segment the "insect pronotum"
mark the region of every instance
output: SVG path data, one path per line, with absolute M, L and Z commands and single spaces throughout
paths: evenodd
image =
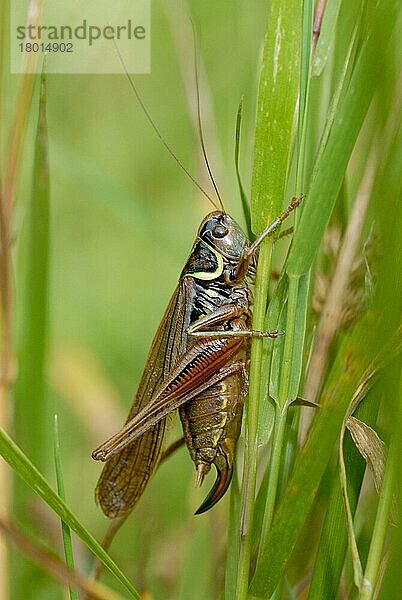
M 112 518 L 128 513 L 139 499 L 156 468 L 164 451 L 164 440 L 172 414 L 178 409 L 187 447 L 196 468 L 196 482 L 199 486 L 213 463 L 217 471 L 216 482 L 195 514 L 204 513 L 223 497 L 231 481 L 236 444 L 240 432 L 244 398 L 247 394 L 249 342 L 251 337 L 278 337 L 278 331 L 264 332 L 251 330 L 251 298 L 250 284 L 255 268 L 255 257 L 262 240 L 276 230 L 301 200 L 295 197 L 286 210 L 268 226 L 252 245 L 238 224 L 224 209 L 206 157 L 200 118 L 199 127 L 205 161 L 220 202 L 220 209 L 208 214 L 201 223 L 189 257 L 181 273 L 179 281 L 153 339 L 134 402 L 124 427 L 95 450 L 92 455 L 94 459 L 106 462 L 96 489 L 96 498 L 105 514 Z M 138 94 L 132 80 L 126 71 L 131 85 L 153 128 L 161 136 Z M 180 162 L 164 140 L 164 144 L 175 159 Z M 199 97 L 197 84 L 197 99 L 199 117 Z

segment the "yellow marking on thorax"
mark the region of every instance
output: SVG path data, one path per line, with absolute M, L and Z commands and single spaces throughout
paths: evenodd
M 212 272 L 207 271 L 191 272 L 187 273 L 184 275 L 207 281 L 216 279 L 222 275 L 224 267 L 223 259 L 222 255 L 204 241 L 200 240 L 201 244 L 208 248 L 215 256 L 218 264 L 216 270 Z

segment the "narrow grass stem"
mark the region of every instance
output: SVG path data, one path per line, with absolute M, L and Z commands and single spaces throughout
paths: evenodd
M 269 467 L 269 481 L 268 490 L 265 507 L 261 538 L 263 539 L 267 536 L 271 526 L 275 505 L 279 477 L 281 461 L 282 450 L 284 438 L 287 412 L 287 409 L 283 410 L 276 404 L 275 418 Z
M 65 501 L 66 499 L 63 472 L 62 468 L 58 422 L 56 413 L 54 416 L 54 456 L 57 487 L 57 491 L 61 499 Z M 72 571 L 75 569 L 74 558 L 72 546 L 71 532 L 69 526 L 61 519 L 61 526 L 64 550 L 67 567 Z M 69 585 L 69 590 L 70 600 L 78 600 L 78 592 Z
M 3 195 L 0 189 L 0 242 L 1 246 L 0 267 L 0 315 L 1 327 L 0 352 L 1 369 L 0 378 L 0 427 L 8 430 L 9 414 L 9 389 L 12 382 L 12 362 L 12 292 L 11 261 L 10 250 L 8 241 L 9 237 L 9 225 L 6 221 L 5 216 Z M 0 463 L 0 488 L 2 492 L 0 500 L 0 515 L 3 519 L 8 517 L 10 492 L 10 485 L 9 474 L 4 463 Z M 0 542 L 0 597 L 7 597 L 9 585 L 8 576 L 9 567 L 8 560 L 8 550 L 4 537 Z
M 398 436 L 401 424 L 401 407 L 397 406 L 398 413 L 397 417 L 398 425 L 395 429 L 391 439 L 379 501 L 367 562 L 360 593 L 359 600 L 372 600 L 376 588 L 376 584 L 381 562 L 384 544 L 391 512 L 394 488 L 395 477 L 398 460 L 399 441 Z
M 263 353 L 263 339 L 252 339 L 250 373 L 247 421 L 247 446 L 244 459 L 244 472 L 241 493 L 240 528 L 240 547 L 236 591 L 236 600 L 246 599 L 248 595 L 249 576 L 252 547 L 252 529 L 256 480 L 257 454 L 257 428 L 261 382 L 260 381 Z M 260 330 L 264 329 L 265 314 L 272 255 L 272 241 L 268 239 L 262 243 L 261 247 L 256 276 L 253 321 L 253 329 Z
M 286 422 L 287 412 L 287 403 L 290 384 L 290 379 L 292 364 L 294 327 L 296 312 L 298 288 L 298 278 L 292 277 L 289 280 L 288 310 L 287 315 L 284 348 L 278 402 L 276 406 L 275 419 L 269 468 L 269 481 L 263 522 L 261 539 L 265 539 L 269 532 L 271 525 L 275 506 L 279 477 Z
M 287 405 L 290 384 L 290 378 L 292 366 L 293 348 L 296 312 L 299 284 L 299 277 L 289 276 L 288 303 L 287 310 L 286 327 L 284 343 L 284 347 L 278 402 L 279 406 L 283 408 Z

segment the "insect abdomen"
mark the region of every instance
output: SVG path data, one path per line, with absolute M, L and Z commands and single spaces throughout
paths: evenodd
M 184 404 L 180 409 L 180 413 L 185 439 L 189 452 L 197 470 L 197 484 L 200 485 L 205 475 L 210 469 L 211 464 L 215 464 L 218 474 L 214 487 L 198 511 L 198 513 L 208 510 L 223 496 L 231 480 L 236 443 L 240 433 L 245 384 L 243 375 L 240 371 L 226 377 L 221 381 L 207 389 L 194 399 Z

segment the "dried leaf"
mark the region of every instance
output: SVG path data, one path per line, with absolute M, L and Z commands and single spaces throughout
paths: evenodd
M 365 371 L 362 376 L 350 403 L 348 412 L 341 430 L 339 446 L 339 461 L 341 486 L 344 502 L 349 543 L 352 558 L 355 584 L 358 589 L 361 589 L 364 584 L 363 577 L 363 571 L 355 536 L 353 518 L 350 506 L 347 489 L 347 478 L 343 452 L 343 443 L 345 427 L 349 427 L 351 420 L 359 422 L 358 419 L 351 416 L 366 396 L 377 380 L 382 369 L 394 358 L 399 355 L 402 350 L 402 326 L 399 327 L 380 352 Z M 384 473 L 384 464 L 381 472 Z M 366 424 L 366 428 L 370 429 Z M 374 434 L 376 436 L 375 432 L 371 430 Z
M 346 420 L 346 425 L 358 450 L 365 460 L 373 475 L 376 491 L 380 494 L 385 469 L 386 457 L 386 447 L 384 443 L 373 429 L 363 422 L 352 416 Z

